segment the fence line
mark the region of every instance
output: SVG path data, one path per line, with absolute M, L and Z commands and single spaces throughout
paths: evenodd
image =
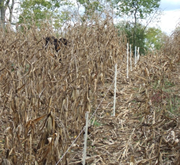
M 84 131 L 85 131 L 86 127 L 85 125 L 78 135 L 73 141 L 66 151 L 64 153 L 56 164 L 57 165 L 60 163 L 60 162 L 64 157 L 67 153 L 77 140 Z M 104 98 L 102 98 L 102 99 L 94 112 L 91 116 L 89 120 L 90 122 L 91 120 L 94 116 L 102 103 L 107 95 L 114 82 L 114 79 L 113 81 L 107 90 L 106 94 L 105 92 Z
M 130 45 L 130 71 L 132 71 L 132 56 L 131 47 L 131 43 Z
M 127 78 L 128 80 L 129 76 L 129 67 L 131 72 L 132 70 L 132 56 L 133 58 L 131 47 L 131 43 L 130 46 L 127 42 L 127 69 L 126 67 L 127 71 L 127 74 L 126 72 Z M 135 46 L 134 57 L 134 66 L 136 67 L 137 62 L 139 61 L 140 57 L 139 49 L 141 49 L 139 47 Z
M 127 42 L 127 80 L 129 77 L 129 44 Z
M 113 112 L 113 116 L 115 116 L 115 108 L 116 92 L 116 86 L 117 70 L 117 64 L 115 64 L 115 76 L 113 81 L 107 90 L 104 96 L 97 107 L 94 112 L 91 116 L 89 120 L 90 122 L 91 120 L 95 115 L 100 106 L 106 97 L 108 92 L 114 83 L 115 88 L 114 89 L 114 103 Z M 84 126 L 80 132 L 77 136 L 73 141 L 66 151 L 64 153 L 56 164 L 57 165 L 60 163 L 60 162 L 64 157 L 67 153 L 77 140 L 84 131 L 88 129 L 87 127 L 89 126 L 85 126 Z M 131 59 L 132 60 L 131 50 L 131 46 L 130 44 L 130 48 L 129 50 L 129 45 L 127 42 L 127 79 L 129 78 L 128 74 L 129 70 L 129 59 L 130 61 L 130 69 L 132 72 L 132 63 Z M 138 51 L 137 53 L 137 48 L 135 45 L 135 67 L 137 62 L 138 61 L 140 56 L 139 55 L 139 48 L 138 46 Z M 86 147 L 84 147 L 83 160 L 83 164 L 85 164 L 85 159 L 86 155 L 85 153 Z M 85 142 L 87 139 L 87 137 L 85 137 Z M 107 105 L 108 106 L 110 103 Z M 138 52 L 138 56 L 137 54 Z M 130 59 L 129 57 L 130 55 Z M 87 124 L 89 125 L 89 123 Z M 84 145 L 86 145 L 85 143 Z
M 84 145 L 83 158 L 82 164 L 85 165 L 86 154 L 87 144 L 87 137 L 88 129 L 89 121 L 88 120 L 89 112 L 87 111 L 85 116 L 86 120 L 86 127 L 85 125 L 86 129 L 85 127 L 84 141 Z
M 117 86 L 116 88 L 117 80 L 117 62 L 115 65 L 115 71 L 114 84 L 114 101 L 113 112 L 113 116 L 115 116 L 116 100 L 116 90 Z

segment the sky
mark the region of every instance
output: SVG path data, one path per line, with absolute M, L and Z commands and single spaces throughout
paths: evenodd
M 180 27 L 180 0 L 161 0 L 160 8 L 162 11 L 162 15 L 161 15 L 159 23 L 157 23 L 157 27 L 158 25 L 164 33 L 165 32 L 169 35 L 171 34 L 178 24 L 178 22 Z

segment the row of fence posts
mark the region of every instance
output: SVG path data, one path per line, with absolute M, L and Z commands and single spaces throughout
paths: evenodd
M 83 158 L 83 165 L 85 165 L 86 154 L 87 142 L 87 135 L 89 122 L 88 120 L 89 112 L 86 112 L 86 127 L 84 137 L 84 143 Z M 129 63 L 130 65 L 130 71 L 132 71 L 132 57 L 131 44 L 130 46 L 127 42 L 127 80 L 129 77 Z M 114 99 L 113 112 L 112 116 L 115 116 L 116 102 L 116 94 L 117 78 L 117 62 L 115 65 L 115 69 L 114 84 Z M 139 46 L 138 49 L 135 45 L 134 64 L 135 68 L 136 66 L 136 65 L 140 57 L 139 50 Z
M 130 46 L 127 42 L 127 80 L 129 77 L 129 63 L 130 65 L 130 71 L 132 71 L 132 57 L 131 44 Z M 140 48 L 135 46 L 135 50 L 134 53 L 135 51 L 134 58 L 134 65 L 136 68 L 136 65 L 140 57 L 139 49 Z
M 89 118 L 89 112 L 86 112 L 85 116 L 86 120 L 86 124 L 82 131 L 80 132 L 85 131 L 84 138 L 84 142 L 83 155 L 82 164 L 85 165 L 87 145 L 88 131 L 89 123 L 90 125 Z M 127 80 L 129 77 L 129 63 L 130 65 L 130 71 L 132 71 L 132 57 L 131 44 L 130 46 L 127 42 Z M 114 83 L 114 96 L 113 111 L 112 116 L 115 116 L 116 102 L 116 97 L 117 81 L 117 62 L 115 65 Z M 136 65 L 140 57 L 139 50 L 139 46 L 138 49 L 135 45 L 134 61 L 134 65 L 136 68 Z M 55 164 L 57 165 L 63 157 L 61 157 L 61 159 Z M 70 148 L 71 147 L 67 148 L 70 149 Z M 79 138 L 79 135 L 78 136 Z M 64 155 L 65 157 L 65 154 Z

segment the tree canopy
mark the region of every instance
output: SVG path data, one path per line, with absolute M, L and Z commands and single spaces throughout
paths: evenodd
M 140 23 L 140 20 L 145 19 L 153 13 L 156 12 L 160 5 L 160 0 L 114 0 L 114 6 L 116 9 L 116 14 L 120 16 L 122 16 L 126 15 L 126 16 L 131 18 L 132 21 L 129 24 L 131 28 L 131 36 L 128 35 L 128 37 L 132 37 L 128 39 L 133 41 L 132 42 L 133 47 L 136 46 L 140 46 L 138 45 L 139 39 L 140 41 L 139 35 L 142 36 L 144 35 L 144 31 L 146 27 L 145 25 L 144 30 L 139 27 Z M 143 39 L 142 40 L 143 42 Z
M 145 36 L 146 40 L 145 44 L 146 48 L 154 50 L 152 49 L 154 49 L 158 50 L 162 48 L 162 47 L 165 43 L 167 36 L 167 35 L 160 30 L 160 29 L 152 27 L 148 28 L 145 32 Z
M 70 19 L 70 10 L 68 10 L 68 7 L 72 7 L 74 5 L 70 2 L 65 0 L 53 0 L 49 1 L 43 0 L 23 0 L 20 6 L 21 6 L 21 13 L 19 17 L 19 23 L 25 22 L 27 23 L 31 23 L 33 20 L 37 25 L 40 24 L 42 21 L 47 20 L 52 21 L 52 24 L 54 24 L 54 26 L 61 26 L 62 21 L 65 20 Z M 64 11 L 63 7 L 67 8 Z
M 139 23 L 138 22 L 136 29 L 136 45 L 134 46 L 140 47 L 140 54 L 146 54 L 147 51 L 152 50 L 160 50 L 165 43 L 165 41 L 167 37 L 167 35 L 159 29 L 157 28 L 152 27 L 146 28 L 146 26 Z M 129 45 L 130 43 L 133 47 L 133 35 L 134 29 L 135 27 L 129 22 L 128 22 L 123 21 L 116 25 L 116 27 L 119 31 L 119 33 L 123 33 L 122 32 L 126 35 Z
M 117 10 L 116 14 L 121 15 L 119 16 L 125 15 L 134 17 L 134 21 L 135 23 L 137 19 L 144 19 L 151 14 L 156 10 L 159 8 L 160 4 L 160 0 L 114 0 L 114 6 Z

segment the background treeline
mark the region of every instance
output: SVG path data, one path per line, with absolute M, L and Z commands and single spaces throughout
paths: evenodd
M 29 28 L 35 25 L 41 27 L 42 23 L 46 22 L 52 25 L 52 29 L 56 32 L 57 36 L 62 34 L 58 34 L 63 31 L 64 28 L 70 24 L 75 24 L 80 21 L 82 23 L 94 19 L 98 17 L 105 20 L 107 16 L 106 13 L 114 19 L 113 22 L 118 29 L 125 34 L 129 43 L 134 48 L 135 46 L 140 47 L 140 53 L 146 55 L 147 51 L 158 50 L 164 45 L 165 38 L 167 38 L 167 35 L 159 29 L 150 26 L 152 23 L 157 22 L 159 17 L 160 11 L 159 7 L 160 5 L 160 0 L 73 0 L 75 1 L 67 0 L 52 0 L 48 1 L 44 0 L 24 0 L 20 1 L 16 0 L 0 0 L 1 22 L 2 27 L 9 23 L 16 26 L 16 30 L 22 30 L 22 24 L 24 24 Z

